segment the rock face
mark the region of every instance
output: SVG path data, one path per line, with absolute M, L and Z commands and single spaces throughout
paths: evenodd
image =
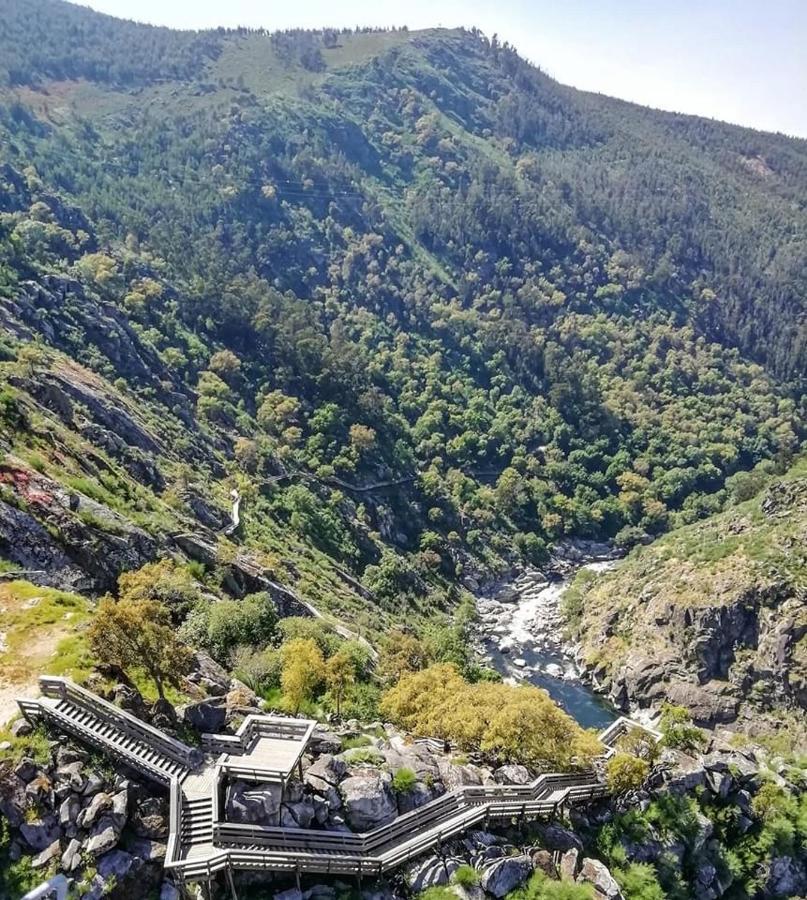
M 360 772 L 345 779 L 339 786 L 346 820 L 352 830 L 362 832 L 387 824 L 397 816 L 397 806 L 391 787 L 391 777 L 388 773 L 374 772 Z
M 799 556 L 807 523 L 807 477 L 793 477 L 773 482 L 745 507 L 734 507 L 663 537 L 619 565 L 616 570 L 583 586 L 583 617 L 579 627 L 579 661 L 597 686 L 607 691 L 622 710 L 656 708 L 665 700 L 688 708 L 697 724 L 712 726 L 780 709 L 807 710 L 807 589 Z M 701 559 L 697 550 L 705 545 L 712 548 L 708 560 Z M 630 640 L 618 638 L 629 621 Z

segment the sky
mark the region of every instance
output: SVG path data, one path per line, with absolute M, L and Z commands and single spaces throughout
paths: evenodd
M 563 83 L 668 110 L 697 114 L 766 130 L 807 137 L 807 0 L 546 0 L 412 0 L 394 4 L 378 0 L 202 0 L 83 0 L 83 4 L 112 15 L 181 28 L 199 28 L 245 25 L 270 29 L 406 25 L 410 28 L 475 26 L 513 44 L 521 54 Z

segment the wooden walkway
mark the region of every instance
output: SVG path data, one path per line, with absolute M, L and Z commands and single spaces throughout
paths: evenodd
M 296 828 L 245 825 L 225 821 L 221 800 L 227 777 L 279 784 L 282 789 L 299 761 L 315 722 L 269 716 L 248 716 L 236 735 L 208 735 L 203 738 L 203 751 L 183 744 L 65 679 L 41 678 L 42 697 L 18 701 L 23 714 L 31 720 L 44 720 L 117 758 L 145 776 L 170 788 L 170 827 L 165 866 L 180 881 L 209 881 L 219 872 L 239 869 L 281 872 L 377 876 L 429 851 L 440 850 L 444 842 L 468 829 L 501 819 L 526 821 L 555 814 L 562 805 L 588 801 L 606 795 L 605 784 L 594 774 L 544 774 L 529 785 L 466 786 L 448 793 L 382 827 L 363 834 Z M 621 734 L 640 725 L 621 718 L 600 735 L 608 756 Z

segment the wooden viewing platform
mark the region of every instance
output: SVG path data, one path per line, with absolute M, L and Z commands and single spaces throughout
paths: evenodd
M 145 776 L 170 788 L 170 824 L 165 866 L 179 882 L 209 882 L 217 873 L 225 871 L 234 897 L 233 870 L 287 872 L 299 878 L 299 874 L 380 875 L 428 851 L 468 829 L 493 820 L 518 818 L 524 821 L 554 814 L 562 805 L 588 801 L 606 795 L 605 783 L 594 773 L 555 773 L 540 775 L 532 784 L 467 786 L 451 791 L 379 828 L 362 834 L 298 828 L 245 825 L 226 821 L 220 800 L 227 778 L 279 783 L 283 789 L 296 767 L 302 776 L 301 758 L 315 725 L 314 721 L 265 715 L 249 715 L 234 735 L 203 735 L 201 750 L 188 746 L 64 678 L 42 677 L 40 698 L 18 700 L 20 709 L 29 720 L 44 720 L 113 756 Z M 608 757 L 620 737 L 635 727 L 658 739 L 658 733 L 622 717 L 599 734 Z

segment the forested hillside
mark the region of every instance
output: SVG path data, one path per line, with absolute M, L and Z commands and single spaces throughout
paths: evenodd
M 784 467 L 802 438 L 807 240 L 807 143 L 643 108 L 562 87 L 519 58 L 515 51 L 472 31 L 266 33 L 247 30 L 183 33 L 122 22 L 55 0 L 1 0 L 0 5 L 0 147 L 0 292 L 11 302 L 9 360 L 20 354 L 14 339 L 38 338 L 106 380 L 163 428 L 164 445 L 143 448 L 157 474 L 130 467 L 129 476 L 159 498 L 189 461 L 201 492 L 223 498 L 235 482 L 248 494 L 246 529 L 289 528 L 368 585 L 367 566 L 383 562 L 395 576 L 378 595 L 422 591 L 423 579 L 455 579 L 518 557 L 540 561 L 553 541 L 566 534 L 616 538 L 626 546 L 721 508 L 724 478 L 769 458 Z M 127 338 L 98 326 L 99 308 Z M 8 393 L 34 390 L 17 378 Z

